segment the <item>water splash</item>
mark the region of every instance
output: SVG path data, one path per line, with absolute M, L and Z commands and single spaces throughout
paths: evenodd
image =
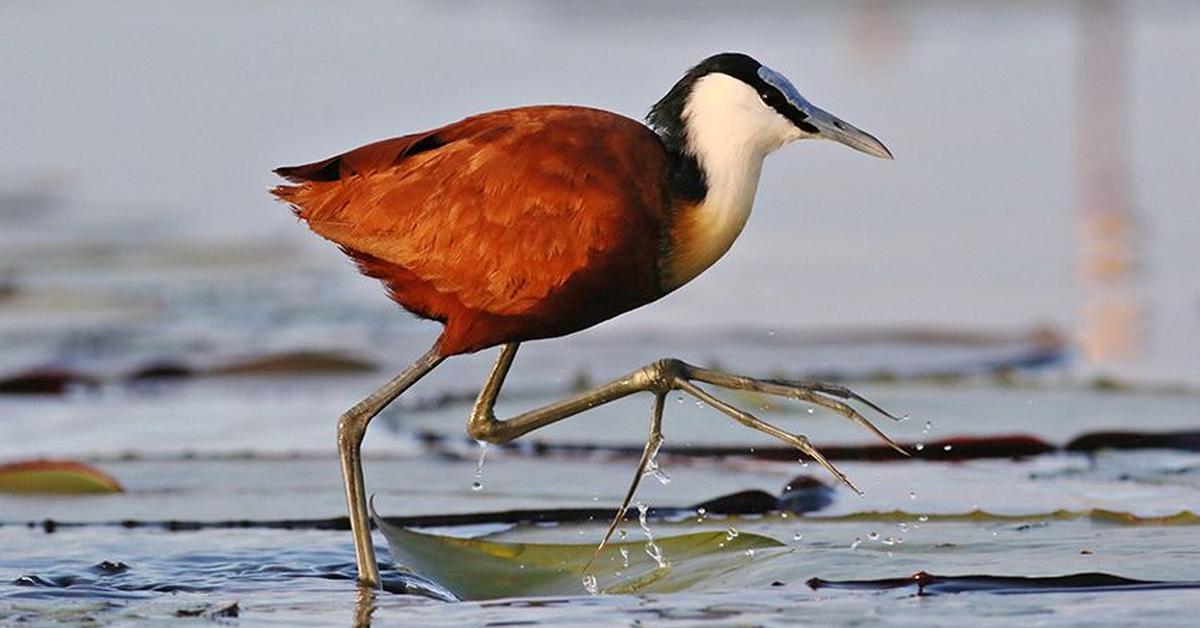
M 597 580 L 594 574 L 589 573 L 582 576 L 582 584 L 585 590 L 591 595 L 598 595 L 600 593 Z
M 647 463 L 643 472 L 643 477 L 651 475 L 660 482 L 659 483 L 665 486 L 670 484 L 671 478 L 667 472 L 658 462 L 656 458 L 663 441 L 660 438 L 654 445 L 647 459 Z
M 670 565 L 664 559 L 661 549 L 655 542 L 653 534 L 648 525 L 647 518 L 648 507 L 643 503 L 639 501 L 636 505 L 639 513 L 639 524 L 647 539 L 645 551 L 657 564 L 659 568 L 666 568 Z

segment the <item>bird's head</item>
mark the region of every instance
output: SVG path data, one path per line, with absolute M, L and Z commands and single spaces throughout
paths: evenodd
M 796 140 L 813 138 L 832 140 L 873 156 L 889 159 L 893 156 L 878 139 L 812 104 L 804 98 L 786 77 L 746 55 L 738 53 L 723 53 L 709 57 L 690 69 L 661 100 L 652 107 L 647 119 L 669 148 L 703 159 L 705 153 L 716 151 L 749 152 L 760 157 Z

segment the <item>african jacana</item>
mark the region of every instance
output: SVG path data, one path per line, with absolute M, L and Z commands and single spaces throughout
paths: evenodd
M 447 357 L 501 345 L 499 357 L 470 415 L 466 432 L 478 441 L 505 442 L 588 409 L 644 390 L 655 394 L 650 433 L 633 483 L 604 541 L 623 517 L 641 474 L 662 439 L 660 426 L 665 394 L 674 389 L 690 394 L 747 426 L 788 442 L 854 488 L 802 435 L 790 434 L 718 399 L 693 382 L 795 398 L 831 409 L 861 424 L 900 450 L 844 400 L 855 400 L 882 411 L 846 388 L 820 383 L 749 379 L 664 358 L 587 392 L 501 421 L 492 409 L 521 342 L 577 332 L 661 298 L 696 277 L 728 251 L 749 217 L 764 156 L 789 143 L 806 138 L 830 139 L 876 157 L 892 158 L 879 140 L 806 101 L 784 76 L 744 54 L 727 53 L 711 56 L 689 70 L 649 112 L 646 124 L 606 111 L 574 106 L 535 106 L 484 113 L 432 130 L 373 143 L 322 161 L 274 171 L 297 185 L 273 189 L 313 231 L 339 245 L 366 275 L 382 280 L 392 300 L 418 316 L 445 324 L 435 345 L 412 365 L 339 417 L 337 434 L 360 582 L 377 587 L 380 580 L 370 533 L 360 454 L 361 442 L 370 419 Z

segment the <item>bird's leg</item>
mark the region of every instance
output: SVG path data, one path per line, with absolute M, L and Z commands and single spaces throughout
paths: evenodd
M 692 380 L 729 389 L 754 391 L 797 399 L 828 408 L 860 424 L 898 452 L 908 454 L 852 407 L 838 399 L 858 401 L 890 418 L 897 419 L 866 399 L 844 387 L 816 382 L 797 382 L 756 379 L 693 366 L 675 359 L 663 359 L 636 370 L 622 377 L 555 403 L 500 421 L 494 415 L 494 404 L 515 356 L 518 344 L 511 343 L 503 346 L 495 366 L 477 400 L 467 427 L 468 435 L 477 440 L 496 443 L 507 442 L 539 428 L 640 391 L 651 391 L 663 396 L 673 390 L 680 390 L 708 404 L 746 426 L 774 437 L 796 448 L 820 464 L 855 491 L 857 487 L 811 444 L 806 437 L 785 431 L 719 399 L 697 386 Z
M 641 391 L 669 392 L 672 388 L 675 360 L 661 360 L 636 370 L 622 377 L 559 401 L 505 420 L 498 420 L 494 413 L 495 402 L 518 349 L 518 342 L 503 345 L 494 367 L 478 397 L 467 425 L 468 435 L 475 440 L 493 443 L 509 442 L 529 432 L 570 417 L 592 408 L 617 400 Z
M 852 407 L 838 399 L 857 401 L 893 419 L 897 418 L 855 393 L 843 387 L 815 382 L 793 382 L 778 380 L 762 380 L 696 367 L 674 359 L 663 359 L 636 370 L 622 377 L 554 403 L 502 420 L 495 418 L 494 406 L 519 345 L 510 343 L 502 346 L 496 363 L 476 402 L 467 425 L 467 433 L 476 440 L 493 443 L 507 442 L 537 429 L 640 391 L 652 391 L 655 396 L 650 432 L 633 478 L 620 507 L 583 571 L 589 569 L 624 518 L 645 470 L 662 442 L 661 422 L 665 397 L 671 390 L 680 390 L 713 407 L 742 424 L 783 441 L 817 462 L 856 492 L 862 492 L 804 436 L 785 431 L 729 404 L 696 385 L 692 380 L 735 390 L 747 390 L 798 399 L 830 409 L 862 425 L 897 451 L 905 452 Z
M 373 545 L 363 476 L 361 456 L 361 444 L 368 424 L 379 412 L 422 377 L 439 364 L 444 358 L 432 349 L 414 363 L 370 395 L 342 414 L 337 425 L 337 441 L 347 500 L 350 525 L 355 547 L 358 581 L 367 587 L 377 588 L 381 583 Z

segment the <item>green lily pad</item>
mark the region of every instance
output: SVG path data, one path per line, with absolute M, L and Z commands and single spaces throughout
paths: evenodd
M 124 491 L 115 478 L 89 465 L 73 461 L 33 460 L 0 465 L 0 493 L 39 494 L 81 494 L 116 493 Z
M 682 590 L 706 579 L 767 556 L 756 552 L 787 546 L 769 537 L 744 533 L 733 536 L 724 530 L 696 532 L 654 540 L 662 558 L 662 564 L 650 555 L 647 541 L 611 543 L 600 554 L 585 574 L 584 569 L 595 551 L 596 543 L 573 544 L 509 543 L 478 538 L 458 538 L 425 533 L 389 524 L 376 515 L 376 522 L 387 539 L 391 555 L 396 563 L 438 583 L 464 600 L 556 595 L 581 595 L 589 592 L 583 581 L 586 574 L 594 576 L 596 585 L 592 592 L 616 593 L 669 592 Z

